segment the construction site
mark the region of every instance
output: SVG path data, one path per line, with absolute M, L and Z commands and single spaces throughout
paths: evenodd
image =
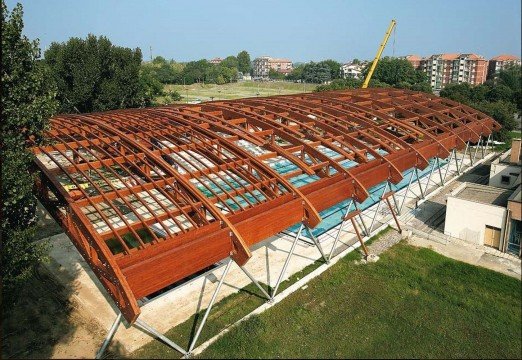
M 60 266 L 53 272 L 77 271 L 78 263 L 86 262 L 77 278 L 81 283 L 76 294 L 86 308 L 107 330 L 109 334 L 98 355 L 102 354 L 113 336 L 128 351 L 134 351 L 156 336 L 184 356 L 197 352 L 198 339 L 214 303 L 252 282 L 271 307 L 293 289 L 277 293 L 281 282 L 319 259 L 328 267 L 345 253 L 359 247 L 368 261 L 372 260 L 364 241 L 390 224 L 404 234 L 400 220 L 422 205 L 428 194 L 436 194 L 450 180 L 491 157 L 490 135 L 500 127 L 493 119 L 464 105 L 423 93 L 393 89 L 363 89 L 203 103 L 197 105 L 175 106 L 53 117 L 49 145 L 33 148 L 42 176 L 38 179 L 39 199 L 68 234 L 55 236 L 56 245 L 51 254 Z M 162 333 L 206 306 L 207 310 L 187 350 L 167 338 Z M 175 313 L 164 314 L 173 303 L 177 304 Z M 67 246 L 70 240 L 76 249 Z

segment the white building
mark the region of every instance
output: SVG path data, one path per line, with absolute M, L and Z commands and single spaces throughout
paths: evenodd
M 504 229 L 506 228 L 508 199 L 514 191 L 469 183 L 463 183 L 448 196 L 445 223 L 444 234 L 470 242 L 479 245 L 487 245 L 498 249 L 501 247 L 501 243 L 505 238 Z
M 501 188 L 512 189 L 520 185 L 522 176 L 521 173 L 521 162 L 522 158 L 521 145 L 521 139 L 513 139 L 511 150 L 503 154 L 491 163 L 489 185 Z
M 503 154 L 491 164 L 489 186 L 469 183 L 464 183 L 448 195 L 447 201 L 444 234 L 467 241 L 477 245 L 483 245 L 495 248 L 503 252 L 509 252 L 521 256 L 522 219 L 521 178 L 521 161 L 520 139 L 513 140 L 513 146 L 511 150 Z
M 360 79 L 362 75 L 362 71 L 364 66 L 360 64 L 347 63 L 342 65 L 340 69 L 341 73 L 341 75 L 344 79 L 351 78 L 356 79 Z

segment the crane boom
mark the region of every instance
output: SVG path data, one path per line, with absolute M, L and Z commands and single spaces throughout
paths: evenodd
M 380 58 L 389 38 L 396 24 L 396 22 L 393 18 L 386 32 L 383 40 L 372 63 L 372 65 L 363 83 L 362 88 L 367 88 L 374 71 Z

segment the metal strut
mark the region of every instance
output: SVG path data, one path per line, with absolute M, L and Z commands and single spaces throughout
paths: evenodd
M 188 350 L 185 355 L 189 357 L 191 353 L 194 348 L 197 341 L 205 324 L 209 314 L 213 306 L 219 292 L 223 284 L 225 278 L 229 271 L 232 264 L 232 259 L 229 260 L 224 270 L 220 280 L 216 288 L 200 324 L 190 345 Z
M 95 359 L 101 359 L 107 347 L 112 340 L 113 337 L 118 327 L 122 320 L 122 313 L 118 311 L 118 314 L 109 331 L 107 335 L 100 348 L 96 354 Z
M 152 327 L 142 320 L 141 319 L 137 319 L 134 324 L 137 327 L 153 335 L 162 341 L 166 344 L 179 352 L 184 355 L 187 355 L 187 352 L 182 348 Z
M 372 232 L 373 230 L 373 226 L 380 209 L 381 201 L 383 200 L 387 190 L 388 184 L 388 182 L 386 182 L 383 192 L 377 204 L 377 209 L 376 209 L 374 217 L 372 219 L 371 226 L 370 224 L 369 231 Z
M 404 193 L 403 199 L 400 206 L 397 210 L 398 215 L 401 215 L 403 206 L 404 206 L 410 187 L 411 186 L 414 174 L 414 171 L 412 171 L 411 174 L 406 190 L 405 195 Z
M 341 232 L 345 223 L 345 217 L 347 216 L 354 201 L 352 198 L 349 203 L 345 213 L 342 216 L 342 220 L 340 224 L 340 227 L 335 237 L 332 247 L 328 256 L 328 261 L 330 261 L 333 255 L 337 242 L 339 241 Z
M 301 235 L 304 226 L 302 223 L 297 233 L 293 242 L 289 253 L 286 259 L 279 277 L 273 290 L 272 289 L 272 294 L 271 299 L 273 300 L 277 292 L 279 286 L 282 281 L 283 278 L 288 266 L 291 257 L 295 250 L 296 245 Z
M 435 164 L 434 162 L 431 166 L 431 169 L 428 177 L 426 186 L 424 192 L 426 194 L 428 194 L 428 189 L 430 184 L 431 178 L 435 168 Z
M 462 169 L 464 164 L 464 160 L 466 156 L 469 146 L 469 141 L 467 141 L 466 144 L 466 146 L 463 154 L 461 160 L 460 164 L 460 168 Z M 470 155 L 470 159 L 471 161 L 471 157 Z
M 356 234 L 367 256 L 367 250 L 357 229 L 355 220 L 353 218 L 356 216 L 358 216 L 363 226 L 364 230 L 365 236 L 369 236 L 370 234 L 362 216 L 362 212 L 359 208 L 356 201 L 351 199 L 345 212 L 342 217 L 342 221 L 335 237 L 335 239 L 328 256 L 328 261 L 333 257 L 333 253 L 340 238 L 341 233 L 344 226 L 347 220 L 351 220 L 353 226 L 356 232 Z M 350 211 L 352 204 L 354 205 L 356 211 Z

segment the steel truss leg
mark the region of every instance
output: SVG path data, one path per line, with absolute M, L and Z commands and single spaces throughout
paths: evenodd
M 311 230 L 308 226 L 305 225 L 305 227 L 310 236 L 310 237 L 318 249 L 321 255 L 327 264 L 328 262 L 329 264 L 329 259 L 326 257 L 320 244 L 318 240 L 313 234 Z
M 399 223 L 398 218 L 397 218 L 390 201 L 389 202 L 389 197 L 385 197 L 387 198 L 385 200 L 391 212 L 396 224 L 400 234 L 401 232 L 402 234 L 402 230 Z
M 388 186 L 388 182 L 386 182 L 383 192 L 377 204 L 377 208 L 374 216 L 372 219 L 372 220 L 371 224 L 369 228 L 370 234 L 373 230 L 373 226 L 376 219 L 377 215 L 379 212 L 381 203 L 386 192 Z
M 456 165 L 457 174 L 460 175 L 460 170 L 459 163 L 457 155 L 457 152 L 455 148 L 454 151 L 455 166 Z
M 421 198 L 424 199 L 425 197 L 424 192 L 422 188 L 422 184 L 421 184 L 419 175 L 417 167 L 413 168 L 415 169 L 416 178 L 419 188 L 421 194 Z
M 476 146 L 476 148 L 473 156 L 472 165 L 476 158 L 478 151 L 479 150 L 482 139 L 480 138 Z
M 440 161 L 438 157 L 437 156 L 436 160 L 439 176 L 441 182 L 439 186 L 443 186 L 444 184 L 444 179 L 442 175 L 442 169 L 441 171 Z
M 285 262 L 282 270 L 275 286 L 272 292 L 271 300 L 272 298 L 272 301 L 277 293 L 277 291 L 279 286 L 282 281 L 283 278 L 288 266 L 290 259 L 293 254 L 295 250 L 296 245 L 301 235 L 304 226 L 302 223 L 292 244 L 290 251 Z
M 433 163 L 431 167 L 431 168 L 428 178 L 424 193 L 426 194 L 428 193 L 428 189 L 431 179 L 433 173 L 435 168 L 435 163 Z
M 461 170 L 462 169 L 464 164 L 464 160 L 468 151 L 469 145 L 469 140 L 467 143 L 466 141 L 466 145 L 465 150 L 462 157 L 460 165 Z M 471 161 L 471 157 L 470 155 L 470 159 Z
M 490 136 L 489 134 L 486 142 L 485 145 L 485 152 L 487 153 L 489 146 L 489 144 L 491 137 L 492 134 L 490 134 Z M 483 152 L 483 154 L 483 159 L 485 156 Z
M 122 315 L 121 312 L 119 312 L 108 333 L 98 352 L 96 354 L 95 359 L 101 359 L 107 347 L 112 340 L 113 337 L 122 319 Z
M 149 333 L 156 337 L 162 341 L 166 344 L 179 352 L 184 355 L 187 355 L 187 352 L 182 348 L 178 345 L 163 335 L 146 323 L 140 319 L 137 319 L 135 323 L 134 324 L 135 326 L 141 329 L 145 332 Z
M 363 226 L 365 233 L 366 236 L 369 236 L 370 234 L 364 220 L 362 216 L 362 211 L 361 211 L 358 216 Z M 359 211 L 360 210 L 358 206 L 356 201 L 354 202 L 355 208 L 355 209 Z
M 230 259 L 227 264 L 224 270 L 221 278 L 216 288 L 208 306 L 206 310 L 202 320 L 192 341 L 186 354 L 188 356 L 192 352 L 199 337 L 203 327 L 213 306 L 219 292 L 222 286 L 226 276 L 227 275 L 232 264 L 233 259 Z
M 451 165 L 451 161 L 453 160 L 453 157 L 455 153 L 455 149 L 453 149 L 448 160 L 447 167 L 446 167 L 443 179 L 445 180 L 447 176 L 449 169 Z
M 250 279 L 258 288 L 268 300 L 272 300 L 270 296 L 263 288 L 253 276 L 242 266 L 240 266 L 240 268 Z
M 401 215 L 402 209 L 404 205 L 406 199 L 412 182 L 414 174 L 414 170 L 413 172 L 412 170 L 408 185 L 401 204 L 399 208 L 398 209 L 398 215 Z
M 392 186 L 391 182 L 390 184 L 389 182 L 390 191 L 392 191 L 392 194 L 391 194 L 394 204 L 396 210 L 398 211 L 399 208 L 397 200 L 395 196 L 395 191 L 393 191 Z
M 352 199 L 348 205 L 348 206 L 345 213 L 343 214 L 342 215 L 342 221 L 340 225 L 340 227 L 335 237 L 335 239 L 331 249 L 328 258 L 328 260 L 329 262 L 333 255 L 333 253 L 339 240 L 341 232 L 345 223 L 344 219 L 346 215 L 350 212 L 350 209 L 354 200 Z

